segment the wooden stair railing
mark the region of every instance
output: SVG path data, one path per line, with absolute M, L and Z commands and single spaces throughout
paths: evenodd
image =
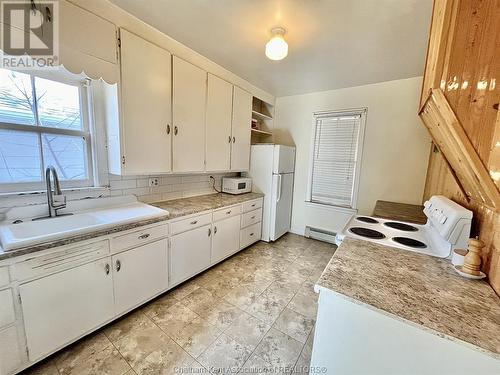
M 419 115 L 427 128 L 435 144 L 440 150 L 455 174 L 462 189 L 468 197 L 491 208 L 496 211 L 500 211 L 500 192 L 489 174 L 487 169 L 482 162 L 447 100 L 441 89 L 431 89 L 429 94 L 420 111 Z

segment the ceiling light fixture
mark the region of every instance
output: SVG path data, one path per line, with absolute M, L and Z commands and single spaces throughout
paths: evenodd
M 288 45 L 284 38 L 286 31 L 283 27 L 276 27 L 271 30 L 272 37 L 266 45 L 265 53 L 268 58 L 272 60 L 281 60 L 287 56 L 288 52 Z

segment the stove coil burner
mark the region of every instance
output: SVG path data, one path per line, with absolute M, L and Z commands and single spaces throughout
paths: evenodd
M 379 221 L 375 219 L 370 217 L 366 217 L 360 216 L 361 217 L 356 217 L 356 220 L 359 221 L 363 222 L 368 223 L 376 224 L 380 222 Z
M 403 237 L 393 237 L 392 240 L 398 243 L 409 247 L 416 248 L 427 248 L 426 244 L 420 241 L 411 238 Z
M 374 239 L 384 239 L 385 235 L 378 231 L 372 229 L 360 227 L 353 227 L 348 229 L 350 232 L 360 236 L 369 238 Z
M 418 231 L 418 228 L 414 227 L 414 226 L 403 223 L 395 222 L 386 222 L 382 225 L 384 225 L 391 228 L 403 231 L 414 232 Z

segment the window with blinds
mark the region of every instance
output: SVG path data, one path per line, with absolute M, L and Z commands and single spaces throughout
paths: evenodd
M 315 114 L 314 147 L 313 151 L 310 196 L 311 202 L 344 207 L 354 208 L 356 182 L 361 142 L 362 122 L 365 111 L 361 110 L 354 112 L 335 112 Z

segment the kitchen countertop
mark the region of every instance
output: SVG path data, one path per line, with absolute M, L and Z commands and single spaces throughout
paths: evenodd
M 188 215 L 232 205 L 255 199 L 261 198 L 265 195 L 258 193 L 246 193 L 237 195 L 233 195 L 224 193 L 220 193 L 216 194 L 213 194 L 183 198 L 161 202 L 151 203 L 157 207 L 169 211 L 169 219 L 175 218 Z
M 8 251 L 4 251 L 0 248 L 0 261 L 1 261 L 53 248 L 83 241 L 148 225 L 187 215 L 236 204 L 263 197 L 263 194 L 255 193 L 248 193 L 237 195 L 220 193 L 177 199 L 174 200 L 154 203 L 152 205 L 168 211 L 164 216 L 160 216 L 152 219 L 140 220 L 135 222 L 95 231 L 88 233 L 71 236 L 66 238 Z
M 427 218 L 423 212 L 424 207 L 420 205 L 414 205 L 410 204 L 378 200 L 376 203 L 373 213 L 373 216 L 379 217 L 387 219 L 410 222 L 418 224 L 426 224 Z
M 495 357 L 500 359 L 500 299 L 484 280 L 468 280 L 458 275 L 452 268 L 451 261 L 357 239 L 346 238 L 338 248 L 315 286 L 316 291 L 327 290 L 343 296 L 352 301 L 413 324 L 442 337 L 443 335 L 453 340 L 466 342 Z

